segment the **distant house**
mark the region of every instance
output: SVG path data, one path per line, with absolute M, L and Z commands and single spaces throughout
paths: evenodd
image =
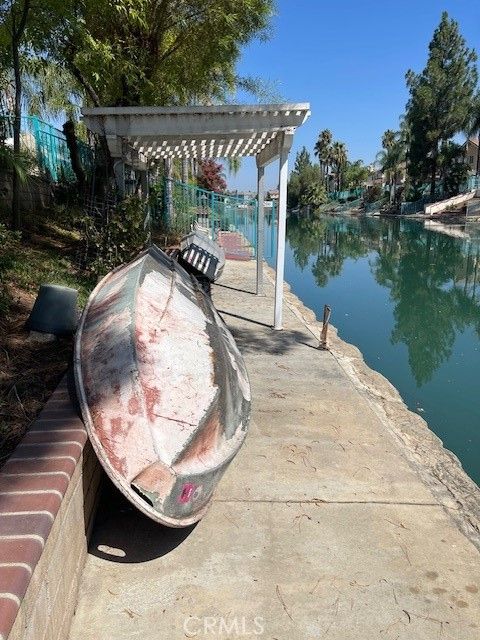
M 250 191 L 240 192 L 237 190 L 233 191 L 227 192 L 227 196 L 228 195 L 234 196 L 237 200 L 238 202 L 242 202 L 249 201 L 255 199 L 256 199 L 256 193 Z
M 272 189 L 268 191 L 266 199 L 272 201 L 278 201 L 279 197 L 279 193 L 278 189 Z
M 464 150 L 464 156 L 465 162 L 468 166 L 471 174 L 476 174 L 479 160 L 479 150 L 478 141 L 474 140 L 470 138 L 463 144 Z
M 375 186 L 384 187 L 385 183 L 385 175 L 381 168 L 378 168 L 375 164 L 371 164 L 368 168 L 369 168 L 369 176 L 365 184 L 365 186 L 367 189 Z
M 369 177 L 365 185 L 368 189 L 374 186 L 379 186 L 386 189 L 389 185 L 387 178 L 387 173 L 383 172 L 382 169 L 373 164 L 369 165 L 370 173 Z M 396 186 L 397 188 L 405 184 L 406 176 L 406 163 L 402 162 L 398 168 L 396 179 Z

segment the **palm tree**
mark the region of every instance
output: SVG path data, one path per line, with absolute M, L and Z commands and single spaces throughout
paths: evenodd
M 25 183 L 28 181 L 30 172 L 34 166 L 34 160 L 27 152 L 21 152 L 17 155 L 13 152 L 12 148 L 0 143 L 0 175 L 15 174 L 20 183 Z
M 326 129 L 321 131 L 319 135 L 316 143 L 314 149 L 314 154 L 318 159 L 320 164 L 322 179 L 324 182 L 326 175 L 327 171 L 331 158 L 331 152 L 332 134 L 330 130 Z
M 229 173 L 233 176 L 236 176 L 239 172 L 241 168 L 242 164 L 242 159 L 239 157 L 230 157 L 225 160 L 227 160 L 228 168 Z
M 397 133 L 392 130 L 388 129 L 384 133 L 382 137 L 382 147 L 387 150 L 393 146 L 397 138 Z
M 337 141 L 333 143 L 332 148 L 331 155 L 332 159 L 332 163 L 335 167 L 336 179 L 336 183 L 337 191 L 340 191 L 341 188 L 342 174 L 346 165 L 347 159 L 347 152 L 346 145 L 342 142 Z
M 403 139 L 399 134 L 394 132 L 393 140 L 387 130 L 382 138 L 382 144 L 385 148 L 378 153 L 376 159 L 382 170 L 386 175 L 387 183 L 389 184 L 390 198 L 390 202 L 395 201 L 396 193 L 396 186 L 399 174 L 401 169 L 401 165 L 405 162 L 406 154 L 405 145 Z

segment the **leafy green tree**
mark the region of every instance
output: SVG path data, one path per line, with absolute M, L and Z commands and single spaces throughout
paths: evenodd
M 299 198 L 299 205 L 302 207 L 312 207 L 314 211 L 322 205 L 328 203 L 328 197 L 324 185 L 318 182 L 313 181 L 306 184 Z
M 58 38 L 60 26 L 63 30 L 72 15 L 75 4 L 73 0 L 43 0 L 37 3 L 32 0 L 0 0 L 0 63 L 5 81 L 3 89 L 3 99 L 13 111 L 13 153 L 15 157 L 12 163 L 13 168 L 12 179 L 12 226 L 20 230 L 21 222 L 19 203 L 21 173 L 15 169 L 22 165 L 20 142 L 22 110 L 26 98 L 30 100 L 36 91 L 31 91 L 26 77 L 31 77 L 31 61 L 35 59 L 45 68 L 47 62 L 42 62 L 39 58 L 46 58 L 48 53 L 48 43 L 54 36 Z M 10 86 L 12 95 L 7 96 Z
M 1 37 L 2 41 L 8 45 L 8 54 L 13 71 L 14 81 L 14 96 L 13 105 L 14 109 L 13 132 L 13 149 L 12 198 L 12 226 L 19 231 L 21 225 L 20 206 L 20 177 L 16 168 L 21 151 L 20 144 L 22 106 L 22 80 L 20 62 L 22 48 L 27 46 L 25 34 L 31 8 L 31 0 L 7 0 L 0 3 L 0 21 L 3 33 Z
M 382 137 L 382 147 L 387 150 L 389 149 L 394 145 L 397 138 L 397 134 L 394 130 L 389 129 L 384 132 L 384 133 Z
M 294 167 L 294 171 L 300 174 L 306 169 L 312 165 L 310 155 L 305 146 L 297 153 L 295 160 Z
M 345 187 L 349 189 L 359 187 L 365 184 L 369 176 L 369 171 L 368 167 L 364 165 L 362 160 L 357 160 L 353 162 L 347 161 L 344 172 L 343 181 Z
M 309 206 L 315 208 L 328 201 L 328 199 L 325 189 L 322 184 L 321 170 L 319 165 L 311 162 L 310 155 L 304 146 L 297 154 L 294 165 L 294 169 L 290 175 L 288 186 L 288 206 L 292 208 Z
M 77 4 L 74 18 L 66 24 L 62 34 L 52 33 L 48 48 L 49 53 L 69 70 L 83 88 L 91 104 L 130 106 L 144 104 L 158 104 L 167 105 L 200 103 L 223 98 L 241 82 L 234 70 L 242 47 L 255 37 L 265 37 L 273 8 L 273 0 L 142 0 L 83 0 Z
M 442 143 L 449 141 L 454 135 L 467 127 L 472 107 L 477 80 L 476 53 L 467 47 L 464 38 L 460 35 L 458 23 L 451 19 L 445 11 L 429 45 L 429 54 L 426 66 L 418 75 L 411 70 L 407 72 L 406 79 L 410 95 L 406 114 L 410 136 L 410 144 L 408 162 L 408 171 L 413 182 L 430 179 L 430 197 L 434 199 L 440 150 Z
M 242 159 L 238 157 L 230 157 L 226 159 L 228 167 L 229 173 L 235 176 L 239 173 L 241 167 L 242 161 Z
M 465 161 L 463 145 L 451 141 L 442 144 L 438 160 L 440 176 L 442 183 L 444 197 L 450 197 L 458 194 L 461 186 L 467 179 L 469 168 Z
M 83 99 L 83 93 L 77 82 L 67 70 L 53 60 L 39 56 L 24 56 L 22 62 L 24 108 L 31 115 L 36 115 L 47 121 L 56 118 L 65 117 L 73 121 L 79 121 L 80 109 Z

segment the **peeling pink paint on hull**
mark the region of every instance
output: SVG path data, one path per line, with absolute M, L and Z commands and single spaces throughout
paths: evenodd
M 216 485 L 244 440 L 250 415 L 250 388 L 244 363 L 232 337 L 210 301 L 186 272 L 155 246 L 130 263 L 105 276 L 90 296 L 77 335 L 75 353 L 76 384 L 83 417 L 97 455 L 112 480 L 132 503 L 154 520 L 169 526 L 188 526 L 201 518 L 207 509 Z

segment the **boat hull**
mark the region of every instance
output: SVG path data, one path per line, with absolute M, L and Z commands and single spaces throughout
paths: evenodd
M 134 261 L 107 275 L 93 291 L 85 308 L 76 337 L 75 354 L 75 379 L 81 411 L 96 454 L 112 481 L 137 508 L 158 523 L 175 527 L 188 526 L 199 520 L 207 510 L 216 486 L 245 438 L 250 414 L 250 388 L 244 363 L 232 337 L 210 300 L 184 270 L 155 246 Z

